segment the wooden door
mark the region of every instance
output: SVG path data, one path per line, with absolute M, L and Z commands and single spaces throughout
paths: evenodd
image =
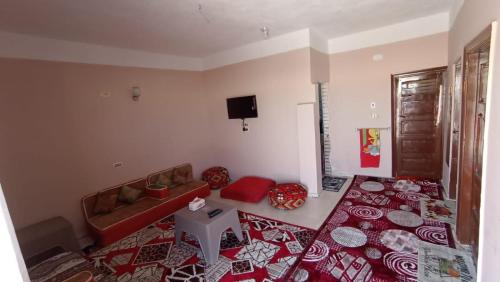
M 479 57 L 478 76 L 478 85 L 476 101 L 474 137 L 473 150 L 473 160 L 472 191 L 472 217 L 473 235 L 471 239 L 471 244 L 473 247 L 476 258 L 477 254 L 479 239 L 480 208 L 481 198 L 483 153 L 486 106 L 486 100 L 489 66 L 489 51 L 487 52 L 481 52 Z
M 443 74 L 446 70 L 446 67 L 437 68 L 396 75 L 392 75 L 393 85 L 392 105 L 393 151 L 393 176 L 415 176 L 436 179 L 440 179 L 442 174 L 442 127 L 441 123 L 443 79 Z
M 462 103 L 462 119 L 461 146 L 459 166 L 460 173 L 459 182 L 459 186 L 457 235 L 459 240 L 463 243 L 467 243 L 472 245 L 476 258 L 479 241 L 479 231 L 482 177 L 483 150 L 485 123 L 488 78 L 489 68 L 489 51 L 491 35 L 491 29 L 488 29 L 466 47 L 464 81 L 463 87 L 464 91 Z

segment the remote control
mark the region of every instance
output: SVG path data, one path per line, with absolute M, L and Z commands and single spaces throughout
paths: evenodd
M 208 212 L 209 219 L 210 218 L 212 218 L 216 216 L 221 213 L 222 213 L 222 210 L 220 209 L 215 209 L 213 210 Z

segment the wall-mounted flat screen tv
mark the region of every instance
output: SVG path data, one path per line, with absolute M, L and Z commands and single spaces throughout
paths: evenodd
M 257 109 L 256 95 L 248 96 L 229 98 L 227 99 L 227 103 L 228 119 L 236 119 L 255 118 L 258 116 Z

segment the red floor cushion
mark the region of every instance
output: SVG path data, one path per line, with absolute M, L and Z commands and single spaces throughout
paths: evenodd
M 211 189 L 219 189 L 225 187 L 229 184 L 230 179 L 228 170 L 226 168 L 222 167 L 213 167 L 206 170 L 202 173 L 202 180 L 208 183 Z
M 270 190 L 268 195 L 269 197 L 269 202 L 274 208 L 289 210 L 297 208 L 304 204 L 307 196 L 307 191 L 301 184 L 291 183 L 284 184 L 279 184 Z
M 257 177 L 244 177 L 224 188 L 220 193 L 221 198 L 231 199 L 240 201 L 256 203 L 262 200 L 267 194 L 270 188 L 276 185 L 275 181 L 269 179 Z

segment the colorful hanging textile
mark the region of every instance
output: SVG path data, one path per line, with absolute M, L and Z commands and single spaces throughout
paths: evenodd
M 380 164 L 380 133 L 379 129 L 373 129 L 375 128 L 368 129 L 364 128 L 359 130 L 360 136 L 360 152 L 361 168 L 378 168 Z

